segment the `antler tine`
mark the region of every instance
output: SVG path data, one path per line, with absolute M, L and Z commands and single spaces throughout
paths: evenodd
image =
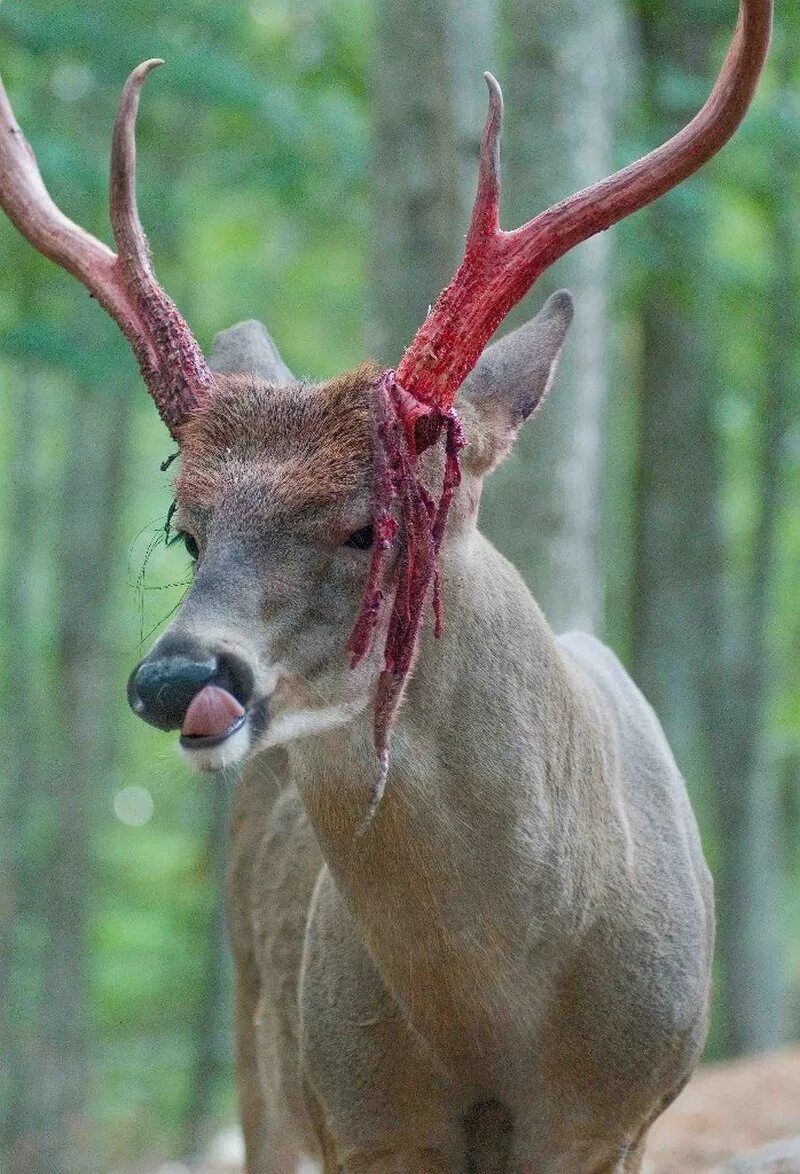
M 149 245 L 139 217 L 136 195 L 136 145 L 135 132 L 141 89 L 149 73 L 165 63 L 162 59 L 149 59 L 132 71 L 123 88 L 112 134 L 109 204 L 110 218 L 114 237 L 120 256 L 126 263 L 152 273 Z
M 152 70 L 164 63 L 161 59 L 149 59 L 134 69 L 123 88 L 113 129 L 110 176 L 110 220 L 119 253 L 117 263 L 131 300 L 146 330 L 137 332 L 129 329 L 127 324 L 119 323 L 133 347 L 145 381 L 167 426 L 176 439 L 186 418 L 201 402 L 213 378 L 199 347 L 174 303 L 162 289 L 153 273 L 148 242 L 139 217 L 136 196 L 136 148 L 135 131 L 141 87 Z
M 548 209 L 522 227 L 507 233 L 499 228 L 499 138 L 502 120 L 502 97 L 495 79 L 486 74 L 490 94 L 489 111 L 482 141 L 479 184 L 467 238 L 464 260 L 403 356 L 396 372 L 400 387 L 430 409 L 449 410 L 458 389 L 505 315 L 528 291 L 540 274 L 573 247 L 657 199 L 696 171 L 726 143 L 741 122 L 753 98 L 770 43 L 773 0 L 740 0 L 739 17 L 732 45 L 711 95 L 699 114 L 674 137 L 637 162 Z
M 490 72 L 485 72 L 484 76 L 489 92 L 489 107 L 481 143 L 478 186 L 466 241 L 466 252 L 479 248 L 483 237 L 494 235 L 499 231 L 500 175 L 500 141 L 503 119 L 503 98 L 500 85 Z
M 65 216 L 53 201 L 40 174 L 33 151 L 21 132 L 0 79 L 0 203 L 11 221 L 35 249 L 78 278 L 117 323 L 133 349 L 146 384 L 166 425 L 177 440 L 186 417 L 199 405 L 213 378 L 199 347 L 174 304 L 157 283 L 151 267 L 147 241 L 139 219 L 135 196 L 135 123 L 141 86 L 146 76 L 161 60 L 149 60 L 133 71 L 124 87 L 114 128 L 110 188 L 111 220 L 119 255 Z

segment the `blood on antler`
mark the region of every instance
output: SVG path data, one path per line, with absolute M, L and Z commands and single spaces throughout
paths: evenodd
M 709 99 L 695 118 L 669 141 L 617 173 L 560 202 L 514 231 L 503 231 L 499 225 L 500 179 L 499 144 L 503 111 L 501 90 L 492 75 L 485 74 L 491 100 L 481 148 L 479 182 L 462 264 L 404 354 L 396 373 L 399 385 L 425 405 L 451 408 L 457 389 L 474 365 L 500 322 L 546 269 L 571 249 L 657 199 L 689 177 L 722 148 L 740 124 L 752 100 L 765 61 L 771 34 L 772 0 L 741 0 L 738 24 L 731 48 Z
M 437 555 L 447 513 L 458 478 L 459 429 L 452 410 L 456 392 L 505 316 L 547 268 L 577 245 L 652 202 L 693 174 L 727 142 L 742 120 L 752 100 L 768 50 L 771 33 L 772 0 L 741 0 L 735 37 L 711 95 L 699 114 L 673 138 L 630 166 L 555 205 L 515 231 L 502 231 L 499 222 L 500 188 L 499 146 L 503 112 L 501 88 L 488 72 L 489 110 L 481 145 L 478 187 L 462 262 L 449 286 L 443 291 L 394 372 L 385 373 L 376 386 L 376 506 L 378 538 L 368 588 L 350 645 L 356 663 L 369 650 L 381 600 L 379 571 L 398 524 L 402 542 L 375 720 L 376 743 L 384 769 L 372 804 L 376 804 L 385 776 L 387 739 L 413 657 L 425 599 L 432 583 L 439 628 Z M 441 500 L 436 507 L 414 471 L 417 455 L 446 435 L 445 477 Z M 387 419 L 388 403 L 397 417 L 396 425 Z
M 163 62 L 154 58 L 133 70 L 122 92 L 112 140 L 110 188 L 110 216 L 117 254 L 65 216 L 52 200 L 44 184 L 33 153 L 17 123 L 0 79 L 0 204 L 13 223 L 34 248 L 74 275 L 112 316 L 132 346 L 144 380 L 166 425 L 177 440 L 186 416 L 200 404 L 213 378 L 199 347 L 173 302 L 159 286 L 152 269 L 147 241 L 138 216 L 135 192 L 135 124 L 141 87 L 148 73 Z

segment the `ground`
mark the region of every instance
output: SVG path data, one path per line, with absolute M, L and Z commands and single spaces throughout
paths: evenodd
M 648 1153 L 651 1174 L 693 1174 L 712 1170 L 731 1158 L 772 1142 L 800 1134 L 800 1049 L 729 1063 L 709 1066 L 699 1070 L 684 1092 L 653 1127 Z M 782 1165 L 783 1172 L 800 1171 L 800 1158 L 791 1165 Z
M 696 1174 L 727 1171 L 733 1174 L 800 1174 L 800 1049 L 701 1068 L 683 1093 L 654 1126 L 648 1151 L 647 1174 Z M 215 1138 L 206 1162 L 190 1168 L 178 1163 L 165 1163 L 151 1174 L 241 1174 L 241 1146 L 237 1134 L 232 1131 Z M 789 1137 L 798 1139 L 792 1156 L 775 1156 L 768 1150 L 758 1159 L 742 1159 L 729 1167 L 729 1160 Z M 314 1167 L 306 1167 L 302 1174 L 312 1174 Z

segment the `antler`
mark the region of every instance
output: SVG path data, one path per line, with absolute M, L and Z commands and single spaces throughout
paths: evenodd
M 163 63 L 155 58 L 136 67 L 125 84 L 113 130 L 110 185 L 110 215 L 117 254 L 64 215 L 50 197 L 41 176 L 32 150 L 21 132 L 0 78 L 0 205 L 24 237 L 39 251 L 76 277 L 114 319 L 133 348 L 145 382 L 167 427 L 177 440 L 187 415 L 199 405 L 213 377 L 191 332 L 175 306 L 158 284 L 152 269 L 147 241 L 138 216 L 135 192 L 135 124 L 141 87 L 150 70 Z
M 770 42 L 773 0 L 741 0 L 737 28 L 730 51 L 709 99 L 698 115 L 672 139 L 633 164 L 554 206 L 510 233 L 499 228 L 500 173 L 499 146 L 503 109 L 501 89 L 490 73 L 485 75 L 489 90 L 489 110 L 481 147 L 479 181 L 463 262 L 404 354 L 397 370 L 397 383 L 420 402 L 445 410 L 451 407 L 457 390 L 506 314 L 526 294 L 541 273 L 572 248 L 660 197 L 699 169 L 728 141 L 742 120 L 753 97 Z

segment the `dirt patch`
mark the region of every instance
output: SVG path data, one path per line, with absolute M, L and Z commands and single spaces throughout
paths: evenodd
M 647 1174 L 691 1174 L 712 1169 L 732 1157 L 779 1139 L 800 1134 L 800 1049 L 728 1063 L 708 1066 L 699 1071 L 681 1095 L 652 1128 L 647 1150 Z

